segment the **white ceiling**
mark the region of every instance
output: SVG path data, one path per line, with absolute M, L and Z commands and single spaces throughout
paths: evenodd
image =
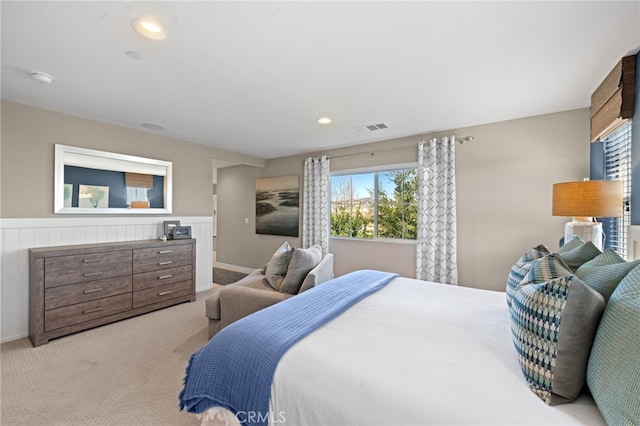
M 139 125 L 144 122 L 160 123 L 166 127 L 160 134 L 266 159 L 385 139 L 426 133 L 590 106 L 590 94 L 622 56 L 637 52 L 640 46 L 640 1 L 496 2 L 140 2 L 2 2 L 2 98 L 150 132 Z M 165 24 L 168 35 L 164 41 L 146 40 L 132 30 L 131 20 L 151 14 Z M 391 128 L 373 133 L 360 133 L 355 127 L 382 122 Z M 29 78 L 32 71 L 46 72 L 56 79 L 49 86 Z M 315 121 L 324 114 L 333 118 L 333 124 L 322 126 Z M 141 53 L 142 59 L 132 59 L 125 54 L 131 50 Z

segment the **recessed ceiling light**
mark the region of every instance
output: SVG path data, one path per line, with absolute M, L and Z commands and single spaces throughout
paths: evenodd
M 132 27 L 139 33 L 144 36 L 148 38 L 156 40 L 160 40 L 165 38 L 165 33 L 163 28 L 157 22 L 147 19 L 135 19 L 132 23 Z
M 141 126 L 148 129 L 153 130 L 161 131 L 165 129 L 166 128 L 162 125 L 154 123 L 146 122 L 142 123 L 141 122 Z
M 322 117 L 317 120 L 317 122 L 320 124 L 330 124 L 332 121 L 332 119 L 328 117 Z
M 33 79 L 46 84 L 50 84 L 54 79 L 53 77 L 45 73 L 39 72 L 33 72 L 32 71 L 31 76 Z

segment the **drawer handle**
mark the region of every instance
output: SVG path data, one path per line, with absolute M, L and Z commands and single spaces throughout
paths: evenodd
M 168 291 L 160 292 L 159 291 L 158 296 L 162 296 L 173 293 L 174 292 L 170 290 Z
M 165 279 L 172 278 L 173 275 L 172 274 L 168 274 L 168 275 L 159 276 L 158 279 L 161 280 Z
M 102 272 L 94 272 L 90 273 L 84 273 L 83 275 L 84 277 L 88 277 L 101 275 L 104 273 Z
M 94 263 L 99 262 L 102 260 L 100 259 L 85 259 L 84 258 L 83 263 Z
M 94 289 L 88 289 L 83 291 L 84 294 L 95 293 L 95 292 L 99 292 L 103 291 L 103 288 L 96 288 Z
M 100 311 L 104 309 L 102 307 L 98 307 L 96 308 L 95 308 L 83 311 L 83 314 L 87 314 Z
M 171 261 L 165 261 L 163 262 L 159 262 L 158 264 L 159 266 L 168 265 L 174 263 Z
M 172 253 L 172 250 L 162 250 L 157 252 L 159 253 L 157 254 L 167 254 Z

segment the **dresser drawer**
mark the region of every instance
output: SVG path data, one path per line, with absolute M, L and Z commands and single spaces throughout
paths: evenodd
M 132 280 L 131 276 L 119 277 L 89 282 L 49 288 L 45 289 L 45 309 L 47 310 L 84 302 L 125 293 L 130 293 L 132 290 Z
M 139 249 L 133 250 L 133 273 L 138 273 L 161 269 L 172 268 L 174 267 L 188 265 L 192 263 L 192 244 L 185 244 L 183 245 L 170 245 L 163 247 Z
M 98 299 L 91 301 L 49 310 L 45 311 L 44 317 L 45 331 L 48 331 L 76 324 L 132 309 L 132 298 L 130 293 Z
M 186 266 L 176 267 L 173 268 L 157 270 L 133 275 L 133 291 L 137 291 L 169 284 L 192 279 L 192 268 L 191 264 Z
M 161 286 L 133 292 L 133 309 L 143 306 L 161 302 L 170 299 L 182 296 L 187 296 L 192 294 L 192 280 L 185 281 Z
M 113 277 L 128 275 L 132 273 L 132 250 L 125 250 L 112 252 L 54 257 L 45 259 L 45 270 L 44 283 L 45 287 L 51 287 L 103 279 Z

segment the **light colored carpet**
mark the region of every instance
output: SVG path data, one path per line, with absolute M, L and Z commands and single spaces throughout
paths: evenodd
M 198 293 L 196 302 L 182 304 L 54 340 L 35 349 L 27 338 L 2 344 L 0 350 L 1 375 L 0 408 L 0 422 L 3 426 L 12 425 L 199 425 L 197 416 L 179 410 L 178 395 L 182 388 L 186 365 L 191 355 L 207 342 L 207 319 L 205 315 L 204 300 L 210 292 Z

